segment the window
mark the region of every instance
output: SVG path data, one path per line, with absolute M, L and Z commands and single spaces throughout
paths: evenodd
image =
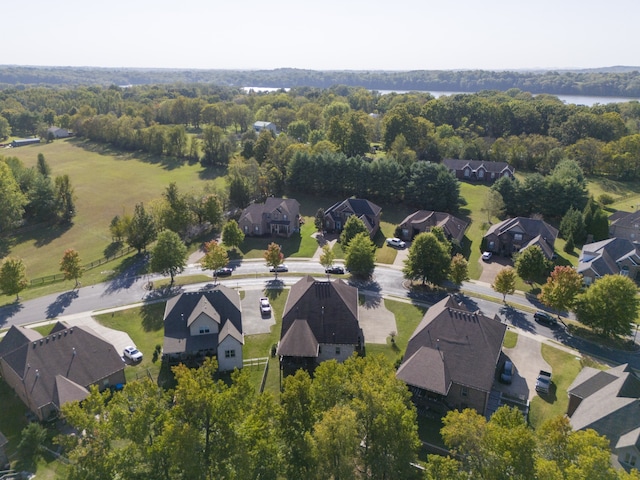
M 480 178 L 484 178 L 485 171 L 483 170 L 485 169 L 479 169 L 478 172 L 478 177 Z
M 255 232 L 259 232 L 260 227 L 259 225 L 255 225 L 254 228 Z
M 200 326 L 199 333 L 202 334 L 206 334 L 210 333 L 210 331 L 209 327 L 205 326 L 201 327 Z
M 468 395 L 468 387 L 461 387 L 461 395 L 465 397 L 469 396 Z
M 283 214 L 283 220 L 287 221 L 288 220 L 288 216 L 285 214 Z
M 225 358 L 235 358 L 235 350 L 225 350 Z
M 469 177 L 470 175 L 470 170 L 469 168 L 465 168 L 464 173 L 464 177 Z
M 246 224 L 244 227 L 244 231 L 245 235 L 247 232 L 248 234 L 249 228 Z
M 495 246 L 495 242 L 494 241 L 490 241 L 488 244 L 488 248 L 489 250 L 493 250 Z
M 520 233 L 514 233 L 514 241 L 522 241 L 523 237 L 524 236 Z
M 341 351 L 340 347 L 338 346 L 336 346 L 335 350 L 335 354 L 338 355 L 340 355 Z

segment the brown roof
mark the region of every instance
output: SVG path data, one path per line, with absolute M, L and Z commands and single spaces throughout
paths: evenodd
M 497 317 L 493 318 L 486 317 L 479 311 L 471 312 L 464 305 L 460 305 L 451 297 L 446 297 L 428 310 L 409 340 L 403 362 L 396 376 L 411 385 L 442 394 L 454 383 L 487 392 L 491 390 L 506 328 Z
M 310 331 L 317 344 L 342 344 L 355 345 L 364 343 L 363 335 L 358 322 L 358 293 L 357 288 L 350 286 L 341 280 L 327 281 L 317 281 L 310 276 L 306 276 L 292 286 L 284 310 L 281 335 L 281 340 L 287 340 L 284 345 L 294 345 L 299 342 L 309 343 L 308 335 Z M 280 355 L 290 356 L 283 351 L 280 345 Z M 301 320 L 308 325 L 305 327 L 296 322 Z M 296 327 L 288 334 L 295 322 Z
M 442 228 L 447 236 L 460 242 L 464 236 L 465 232 L 468 227 L 469 223 L 445 212 L 441 212 L 422 210 L 418 210 L 405 218 L 400 224 L 401 226 L 406 225 L 424 231 L 426 226 L 433 227 L 437 226 Z
M 500 173 L 508 169 L 513 174 L 516 169 L 505 162 L 490 161 L 455 159 L 443 159 L 443 163 L 447 168 L 455 170 L 462 170 L 467 166 L 472 170 L 477 170 L 482 166 L 486 171 L 491 172 Z

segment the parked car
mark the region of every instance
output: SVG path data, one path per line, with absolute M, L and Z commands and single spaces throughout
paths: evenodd
M 325 273 L 330 274 L 344 274 L 345 272 L 344 268 L 342 266 L 338 265 L 333 265 L 326 268 L 325 269 Z
M 271 266 L 269 269 L 270 272 L 288 272 L 288 268 L 286 264 L 281 264 L 276 267 Z
M 261 297 L 259 301 L 261 315 L 270 315 L 271 313 L 271 306 L 269 300 L 265 297 Z
M 392 237 L 394 238 L 387 238 L 386 241 L 387 245 L 398 248 L 405 248 L 406 244 L 405 242 L 400 239 L 396 237 Z
M 550 392 L 550 388 L 552 381 L 552 373 L 542 370 L 540 370 L 539 374 L 536 381 L 535 390 L 540 393 L 548 394 Z
M 230 267 L 224 267 L 214 271 L 214 277 L 221 277 L 230 276 L 234 270 Z
M 553 327 L 557 326 L 557 322 L 556 318 L 546 312 L 542 311 L 537 311 L 534 315 L 534 320 L 549 327 Z
M 125 346 L 123 353 L 125 358 L 127 358 L 134 362 L 137 362 L 142 360 L 143 356 L 142 352 L 141 352 L 133 346 L 127 346 L 126 348 Z
M 512 384 L 513 375 L 515 374 L 515 367 L 512 362 L 507 360 L 504 364 L 500 377 L 500 382 L 507 384 Z
M 485 261 L 489 261 L 492 257 L 492 252 L 486 251 L 482 253 L 482 260 Z

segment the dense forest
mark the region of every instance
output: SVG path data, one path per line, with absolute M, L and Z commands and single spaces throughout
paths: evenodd
M 355 86 L 373 90 L 474 92 L 482 90 L 506 90 L 516 88 L 538 94 L 640 97 L 640 67 L 615 67 L 600 69 L 561 71 L 491 71 L 487 70 L 381 71 L 321 71 L 286 68 L 270 70 L 196 70 L 162 69 L 0 66 L 0 87 L 20 85 L 132 85 L 182 83 L 206 83 L 218 85 L 242 87 L 256 86 L 278 88 L 306 87 L 327 88 L 336 85 Z

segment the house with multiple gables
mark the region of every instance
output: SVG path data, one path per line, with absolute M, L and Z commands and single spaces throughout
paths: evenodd
M 272 197 L 268 197 L 264 203 L 257 204 L 257 203 L 252 204 L 243 210 L 238 222 L 239 226 L 245 234 L 251 236 L 274 235 L 281 235 L 289 237 L 294 233 L 299 232 L 301 219 L 299 210 L 300 206 L 297 200 Z
M 469 311 L 464 304 L 458 304 L 450 295 L 429 308 L 409 340 L 403 361 L 397 371 L 396 376 L 407 384 L 412 394 L 413 401 L 419 410 L 431 410 L 441 413 L 454 409 L 472 408 L 482 415 L 486 415 L 489 404 L 489 399 L 500 358 L 506 327 L 497 316 L 493 318 L 487 317 L 479 311 Z
M 527 248 L 534 245 L 538 245 L 548 259 L 553 258 L 555 241 L 558 235 L 558 230 L 542 220 L 538 219 L 523 217 L 515 217 L 500 222 L 491 226 L 484 235 L 485 250 L 497 254 L 504 256 L 510 256 L 517 252 L 521 252 Z
M 640 378 L 628 364 L 623 364 L 604 371 L 589 367 L 583 368 L 568 389 L 569 401 L 567 413 L 574 431 L 592 429 L 609 439 L 611 450 L 616 454 L 621 465 L 626 468 L 638 468 L 640 461 Z
M 56 139 L 63 138 L 67 138 L 73 135 L 69 130 L 62 128 L 54 126 L 47 128 L 47 133 L 48 137 Z
M 640 211 L 632 212 L 617 211 L 609 216 L 609 236 L 626 239 L 632 242 L 640 242 Z
M 581 251 L 577 268 L 578 273 L 582 274 L 584 279 L 585 284 L 589 285 L 602 276 L 607 275 L 621 274 L 635 280 L 640 266 L 640 255 L 638 251 L 638 244 L 633 243 L 627 239 L 621 238 L 612 238 L 584 245 Z
M 325 230 L 332 232 L 341 232 L 348 218 L 353 215 L 362 220 L 366 227 L 372 239 L 379 229 L 382 208 L 366 199 L 348 198 L 348 199 L 338 202 L 325 210 L 324 219 Z
M 62 406 L 68 402 L 88 398 L 90 386 L 97 386 L 100 390 L 125 384 L 124 361 L 113 345 L 102 338 L 88 327 L 78 326 L 68 327 L 58 321 L 53 327 L 50 333 L 44 336 L 34 330 L 19 326 L 12 326 L 0 343 L 0 375 L 33 414 L 41 421 L 56 417 Z
M 454 216 L 448 213 L 422 210 L 418 210 L 408 216 L 399 224 L 400 238 L 407 241 L 412 240 L 418 233 L 428 232 L 434 227 L 441 227 L 449 240 L 460 247 L 463 238 L 468 227 L 469 223 Z
M 240 297 L 237 291 L 218 284 L 211 290 L 197 292 L 183 293 L 168 300 L 165 307 L 164 318 L 164 338 L 162 359 L 169 363 L 201 364 L 207 356 L 217 356 L 219 371 L 228 371 L 238 368 L 242 368 L 244 339 L 242 327 Z
M 361 353 L 365 343 L 364 335 L 359 323 L 358 310 L 358 289 L 349 285 L 340 279 L 332 281 L 319 281 L 307 275 L 292 286 L 284 310 L 280 340 L 277 347 L 277 352 L 284 375 L 294 374 L 300 368 L 312 372 L 320 362 L 332 359 L 342 362 L 355 353 Z
M 514 178 L 515 168 L 504 162 L 498 162 L 475 160 L 445 159 L 441 162 L 460 180 L 464 180 L 477 182 L 492 183 L 502 177 Z

